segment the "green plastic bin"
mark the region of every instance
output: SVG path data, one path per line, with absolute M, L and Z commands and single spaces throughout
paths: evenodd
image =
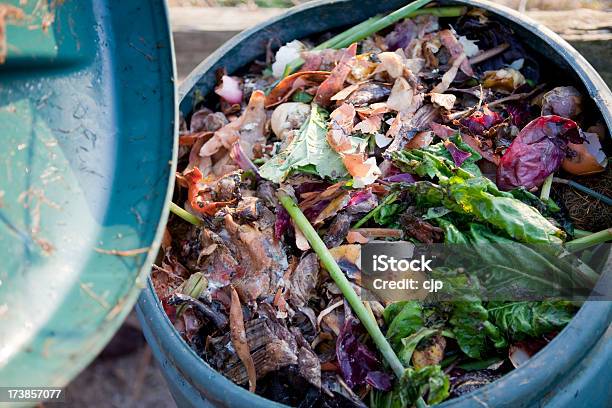
M 445 402 L 440 407 L 466 408 L 477 407 L 587 407 L 612 407 L 612 347 L 610 323 L 612 319 L 612 302 L 592 301 L 585 304 L 572 321 L 550 344 L 527 363 L 499 380 L 462 397 Z M 184 80 L 179 89 L 181 113 L 186 116 L 192 111 L 195 94 L 206 95 L 215 88 L 215 70 L 222 67 L 232 73 L 261 57 L 272 34 L 281 43 L 361 21 L 376 14 L 392 11 L 406 4 L 406 0 L 324 0 L 315 1 L 293 8 L 282 15 L 236 36 L 205 60 Z M 249 392 L 233 383 L 218 373 L 196 355 L 182 339 L 166 316 L 150 283 L 138 301 L 137 312 L 148 342 L 151 347 L 179 407 L 267 407 L 279 405 Z M 466 4 L 483 7 L 514 28 L 518 35 L 531 46 L 532 51 L 551 61 L 551 65 L 566 77 L 566 81 L 575 83 L 585 95 L 589 95 L 607 123 L 608 129 L 612 130 L 612 94 L 595 70 L 568 44 L 553 32 L 510 9 L 489 2 L 475 1 L 439 1 L 444 4 Z M 603 286 L 599 291 L 611 291 L 612 271 L 608 271 L 599 283 Z

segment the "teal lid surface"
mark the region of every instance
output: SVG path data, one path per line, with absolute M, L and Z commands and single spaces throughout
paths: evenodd
M 66 1 L 14 0 L 0 6 L 0 15 L 4 15 L 6 48 L 0 47 L 0 128 L 0 340 L 0 386 L 64 386 L 91 361 L 111 337 L 133 305 L 145 281 L 158 248 L 168 213 L 168 202 L 173 189 L 177 129 L 174 56 L 165 2 L 161 1 L 112 0 Z

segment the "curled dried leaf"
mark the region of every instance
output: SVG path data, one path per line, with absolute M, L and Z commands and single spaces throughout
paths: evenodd
M 300 71 L 284 78 L 272 89 L 265 99 L 265 107 L 270 108 L 288 100 L 289 98 L 294 92 L 310 83 L 321 84 L 331 73 L 327 71 Z
M 439 37 L 441 42 L 443 46 L 447 48 L 453 58 L 458 59 L 463 56 L 460 66 L 462 72 L 469 76 L 473 76 L 474 74 L 473 70 L 467 58 L 465 58 L 468 53 L 473 54 L 473 49 L 465 50 L 463 43 L 456 38 L 452 31 L 447 29 L 439 32 Z
M 362 132 L 364 134 L 376 134 L 380 128 L 382 123 L 382 114 L 378 115 L 372 115 L 363 120 L 354 127 L 354 130 Z
M 432 103 L 437 106 L 442 107 L 450 111 L 453 107 L 456 100 L 456 96 L 451 94 L 431 93 L 430 95 Z
M 329 105 L 332 97 L 333 96 L 343 89 L 347 77 L 351 70 L 352 65 L 354 64 L 357 46 L 357 43 L 354 43 L 346 49 L 338 64 L 331 72 L 328 78 L 322 82 L 318 89 L 314 99 L 317 104 L 324 107 Z
M 450 85 L 454 80 L 458 72 L 458 70 L 462 63 L 466 60 L 466 54 L 461 54 L 455 59 L 450 68 L 442 77 L 441 82 L 435 86 L 432 90 L 433 93 L 444 93 L 450 86 Z
M 484 75 L 483 88 L 491 88 L 498 91 L 510 93 L 526 83 L 525 77 L 517 70 L 510 68 L 506 68 L 495 71 L 487 71 Z
M 388 108 L 394 110 L 398 112 L 408 112 L 411 108 L 414 95 L 414 91 L 407 81 L 402 77 L 396 79 L 387 102 Z
M 256 374 L 254 362 L 248 345 L 244 323 L 241 303 L 235 288 L 231 285 L 230 329 L 230 333 L 232 344 L 238 356 L 243 363 L 247 372 L 250 392 L 255 392 L 256 386 Z

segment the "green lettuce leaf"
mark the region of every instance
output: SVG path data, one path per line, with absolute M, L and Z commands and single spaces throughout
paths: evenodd
M 511 237 L 521 242 L 528 243 L 543 243 L 558 244 L 562 243 L 561 237 L 565 237 L 563 231 L 556 227 L 534 208 L 518 200 L 499 191 L 491 181 L 483 177 L 475 177 L 462 182 L 452 183 L 448 189 L 448 194 L 455 211 L 475 216 L 476 219 L 485 221 L 504 231 Z
M 383 314 L 386 321 L 390 321 L 387 333 L 387 337 L 392 345 L 396 349 L 401 345 L 402 339 L 413 334 L 424 326 L 423 313 L 422 305 L 416 301 L 408 301 L 390 304 L 385 310 Z
M 534 208 L 514 198 L 510 194 L 498 191 L 491 181 L 483 177 L 476 177 L 465 179 L 458 177 L 454 177 L 436 184 L 426 181 L 420 181 L 404 187 L 414 193 L 418 205 L 424 207 L 436 207 L 443 206 L 458 214 L 469 215 L 479 221 L 486 222 L 503 231 L 510 237 L 520 242 L 535 244 L 539 243 L 552 244 L 561 244 L 564 233 L 544 217 Z
M 313 103 L 310 115 L 297 134 L 287 147 L 261 166 L 259 170 L 261 177 L 277 183 L 281 182 L 293 172 L 304 172 L 317 175 L 322 178 L 337 179 L 347 175 L 347 171 L 343 164 L 340 156 L 329 145 L 326 138 L 327 129 L 326 124 L 328 113 Z
M 460 136 L 456 136 L 451 138 L 457 147 L 472 154 L 458 168 L 454 163 L 452 157 L 442 142 L 419 149 L 397 151 L 392 153 L 392 159 L 397 166 L 404 171 L 424 177 L 428 177 L 434 179 L 445 179 L 456 175 L 466 178 L 474 177 L 482 175 L 480 170 L 476 163 L 481 157 L 478 153 L 462 141 Z
M 495 325 L 501 329 L 507 337 L 515 341 L 520 340 L 526 337 L 538 337 L 544 334 L 562 329 L 571 320 L 575 313 L 576 308 L 572 303 L 565 301 L 545 301 L 541 302 L 525 302 L 509 303 L 493 307 L 489 309 L 489 314 Z
M 454 163 L 442 143 L 421 149 L 405 150 L 392 153 L 392 159 L 395 165 L 403 171 L 436 181 L 438 185 L 428 181 L 420 181 L 405 187 L 413 192 L 420 207 L 444 207 L 456 213 L 471 216 L 479 221 L 486 222 L 507 233 L 509 237 L 521 242 L 530 243 L 562 244 L 565 233 L 549 221 L 535 208 L 516 198 L 512 193 L 500 191 L 492 181 L 482 176 L 474 160 L 480 158 L 475 151 L 459 168 Z M 455 143 L 466 149 L 462 141 L 458 138 Z M 521 198 L 525 200 L 529 196 L 522 193 Z
M 485 225 L 471 222 L 459 224 L 452 223 L 446 216 L 437 218 L 434 221 L 444 230 L 446 243 L 459 244 L 448 248 L 454 253 L 450 258 L 455 262 L 452 266 L 464 268 L 472 273 L 478 273 L 478 279 L 490 296 L 503 298 L 509 296 L 514 291 L 525 293 L 548 293 L 557 296 L 565 296 L 571 293 L 571 288 L 591 288 L 595 283 L 599 275 L 578 257 L 559 251 L 559 247 L 551 245 L 527 245 L 499 235 Z
M 406 367 L 410 366 L 411 362 L 412 355 L 418 345 L 423 339 L 428 338 L 437 333 L 439 330 L 429 328 L 421 327 L 418 331 L 406 337 L 401 340 L 402 347 L 398 354 L 398 357 L 404 366 Z
M 390 392 L 384 393 L 378 391 L 372 392 L 370 406 L 373 408 L 405 408 L 415 406 L 419 400 L 422 406 L 425 399 L 428 404 L 436 404 L 441 402 L 448 398 L 450 390 L 450 382 L 449 378 L 443 371 L 439 365 L 427 366 L 420 369 L 407 368 L 398 384 Z
M 507 344 L 500 331 L 494 324 L 490 322 L 487 309 L 483 306 L 482 302 L 477 296 L 465 295 L 463 299 L 453 303 L 454 308 L 450 323 L 458 344 L 462 351 L 471 358 L 480 359 L 486 356 L 488 349 L 487 338 L 491 341 L 496 348 L 501 348 L 506 346 Z
M 403 213 L 406 209 L 407 205 L 403 203 L 390 203 L 382 205 L 378 211 L 374 213 L 373 220 L 379 225 L 389 228 L 399 228 L 399 215 Z

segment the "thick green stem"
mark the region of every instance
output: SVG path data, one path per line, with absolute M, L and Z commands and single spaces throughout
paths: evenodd
M 299 208 L 288 194 L 280 190 L 277 194 L 280 202 L 292 218 L 295 226 L 301 231 L 340 290 L 384 357 L 398 378 L 401 378 L 404 371 L 404 367 L 381 331 L 375 319 L 371 316 L 359 297 L 356 293 L 336 262 L 328 249 L 315 230 Z
M 396 200 L 399 194 L 400 193 L 391 193 L 383 200 L 384 201 L 354 224 L 353 229 L 359 228 L 379 212 L 380 212 L 382 208 L 386 205 L 391 203 Z
M 553 174 L 555 173 L 551 173 L 545 180 L 543 185 L 542 186 L 541 190 L 540 199 L 543 201 L 547 201 L 550 195 L 551 188 L 553 180 Z
M 201 226 L 202 222 L 199 218 L 192 214 L 188 212 L 174 203 L 172 201 L 170 204 L 170 211 L 184 220 L 196 226 Z
M 322 50 L 332 48 L 342 48 L 337 45 L 343 42 L 347 39 L 352 37 L 366 28 L 381 18 L 381 15 L 376 15 L 351 28 L 346 30 L 313 48 L 315 51 Z
M 466 12 L 467 8 L 463 6 L 448 6 L 444 7 L 435 7 L 423 8 L 415 11 L 409 14 L 406 18 L 410 18 L 422 15 L 430 15 L 438 17 L 445 18 L 458 17 L 462 15 Z
M 575 228 L 573 232 L 575 233 L 573 234 L 575 239 L 580 238 L 582 238 L 591 235 L 592 233 L 593 232 L 589 231 L 578 229 Z
M 574 252 L 582 250 L 593 246 L 602 243 L 612 240 L 612 227 L 607 229 L 603 230 L 565 243 L 565 248 L 570 252 Z
M 402 19 L 412 17 L 421 14 L 436 14 L 435 8 L 418 10 L 432 0 L 417 0 L 381 18 L 376 21 L 335 44 L 335 48 L 342 48 L 368 37 L 375 33 L 388 27 Z M 440 9 L 439 12 L 441 16 L 460 16 L 465 9 L 462 7 L 450 7 L 445 9 L 443 13 Z

